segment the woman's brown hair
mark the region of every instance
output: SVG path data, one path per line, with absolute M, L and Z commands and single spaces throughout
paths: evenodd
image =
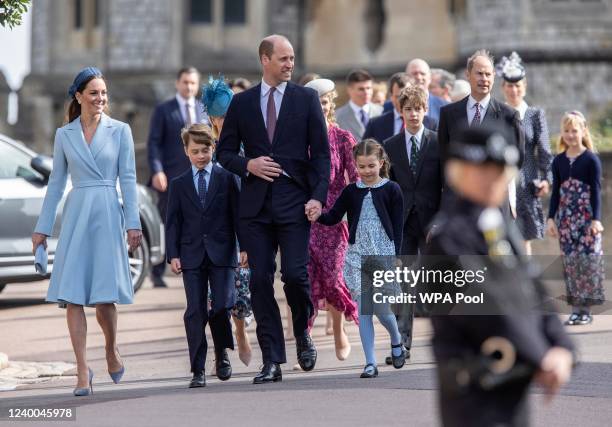
M 371 138 L 367 138 L 357 144 L 353 149 L 353 155 L 356 161 L 358 156 L 366 156 L 375 155 L 378 160 L 382 160 L 383 164 L 380 171 L 380 176 L 384 178 L 389 178 L 390 161 L 387 154 L 382 145 L 375 140 Z
M 64 125 L 71 122 L 81 115 L 81 106 L 77 100 L 75 95 L 73 96 L 68 106 L 64 119 Z M 91 80 L 98 78 L 102 79 L 106 83 L 104 76 L 100 75 L 96 75 L 88 78 L 77 88 L 77 92 L 82 93 Z M 109 113 L 108 101 L 103 111 L 107 114 Z

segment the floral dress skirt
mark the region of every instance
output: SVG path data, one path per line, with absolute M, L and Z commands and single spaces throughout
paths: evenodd
M 593 236 L 589 229 L 593 215 L 590 199 L 590 186 L 576 178 L 570 178 L 560 185 L 560 201 L 555 220 L 559 233 L 560 248 L 563 253 L 563 262 L 568 304 L 575 306 L 589 306 L 602 304 L 605 300 L 603 287 L 604 271 L 602 240 L 601 234 Z

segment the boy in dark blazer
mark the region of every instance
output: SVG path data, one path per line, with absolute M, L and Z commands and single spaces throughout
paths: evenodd
M 439 209 L 444 180 L 439 154 L 437 135 L 425 127 L 423 122 L 428 110 L 428 95 L 420 86 L 410 85 L 400 92 L 398 101 L 405 123 L 405 131 L 385 140 L 385 147 L 391 163 L 390 178 L 400 185 L 404 201 L 403 232 L 401 255 L 416 256 L 424 251 L 427 236 L 430 230 L 432 219 Z M 414 304 L 403 304 L 404 312 L 398 316 L 398 324 L 404 344 L 409 351 L 411 346 L 414 311 Z
M 169 188 L 168 206 L 166 224 L 167 258 L 174 273 L 183 275 L 187 304 L 184 319 L 193 376 L 189 387 L 204 387 L 206 383 L 204 373 L 207 345 L 205 326 L 209 322 L 215 350 L 216 375 L 221 380 L 229 380 L 232 370 L 226 350 L 233 347 L 233 342 L 229 311 L 235 302 L 234 270 L 237 266 L 237 246 L 238 200 L 239 188 L 236 176 L 212 162 L 215 144 L 211 129 L 207 125 L 195 124 L 183 130 L 181 135 L 185 151 L 191 163 L 189 169 L 171 181 Z M 208 283 L 211 290 L 211 309 L 208 309 Z M 241 253 L 241 262 L 246 264 L 246 253 Z

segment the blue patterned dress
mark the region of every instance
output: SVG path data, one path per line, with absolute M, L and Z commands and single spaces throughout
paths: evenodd
M 357 300 L 361 294 L 361 256 L 393 256 L 396 254 L 394 242 L 390 240 L 383 226 L 373 203 L 371 191 L 364 198 L 359 218 L 354 244 L 350 244 L 347 251 L 343 270 L 345 281 L 353 299 Z M 377 188 L 382 186 L 390 181 L 385 178 L 370 188 Z M 392 269 L 394 266 L 391 258 L 389 258 L 389 265 L 381 266 L 386 269 Z M 367 186 L 360 181 L 356 182 L 357 188 L 366 188 Z
M 587 150 L 575 158 L 568 158 L 564 152 L 553 160 L 553 193 L 551 199 L 551 211 L 548 217 L 554 217 L 558 229 L 560 246 L 563 253 L 563 261 L 568 303 L 573 306 L 589 306 L 602 304 L 605 300 L 603 288 L 604 272 L 602 241 L 601 233 L 593 236 L 589 229 L 592 220 L 599 219 L 599 199 L 601 175 L 601 167 L 597 158 L 591 151 Z

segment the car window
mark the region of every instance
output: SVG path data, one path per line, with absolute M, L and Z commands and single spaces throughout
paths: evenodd
M 20 177 L 26 179 L 42 179 L 43 176 L 30 167 L 31 158 L 29 155 L 14 147 L 4 142 L 0 141 L 0 179 L 12 179 Z

